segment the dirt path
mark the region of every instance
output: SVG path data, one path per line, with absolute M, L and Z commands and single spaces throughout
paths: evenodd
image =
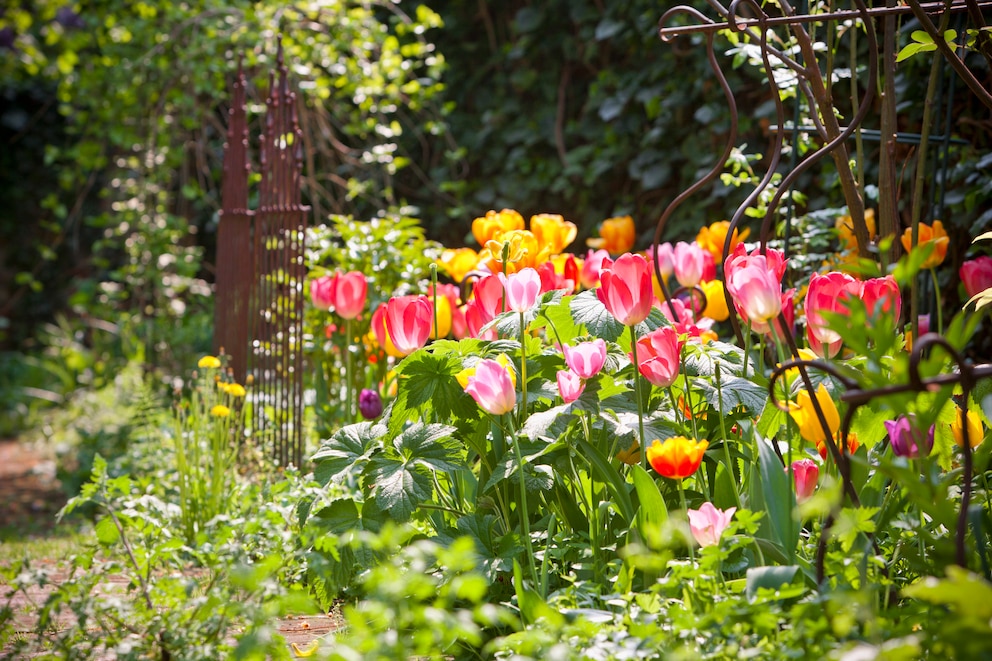
M 55 528 L 55 515 L 67 501 L 56 477 L 56 467 L 54 461 L 39 450 L 15 440 L 0 440 L 0 540 L 45 536 Z M 315 642 L 344 625 L 339 614 L 288 616 L 277 621 L 277 628 L 291 649 L 310 650 Z M 27 595 L 17 594 L 11 604 L 15 613 L 15 630 L 28 633 L 36 623 L 29 604 L 43 602 L 51 589 L 32 588 Z M 108 577 L 101 591 L 120 592 L 127 580 L 120 577 Z M 52 580 L 57 585 L 60 576 L 66 576 L 51 560 Z M 0 605 L 6 604 L 7 585 L 0 577 Z M 0 650 L 0 659 L 6 658 L 4 650 Z

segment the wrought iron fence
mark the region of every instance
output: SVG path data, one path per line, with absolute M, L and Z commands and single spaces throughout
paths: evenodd
M 270 73 L 264 129 L 260 137 L 260 175 L 257 210 L 249 209 L 250 148 L 245 105 L 246 78 L 240 65 L 233 87 L 224 162 L 222 209 L 218 234 L 215 327 L 215 345 L 227 355 L 234 378 L 240 382 L 253 381 L 252 432 L 271 448 L 274 458 L 281 464 L 301 465 L 303 449 L 304 374 L 303 335 L 305 266 L 304 241 L 310 208 L 301 203 L 300 179 L 303 153 L 302 133 L 297 121 L 295 92 L 290 89 L 281 43 L 277 51 L 276 70 Z

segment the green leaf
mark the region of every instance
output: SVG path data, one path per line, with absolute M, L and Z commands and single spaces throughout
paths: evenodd
M 111 517 L 107 516 L 97 522 L 94 528 L 95 533 L 99 543 L 108 546 L 115 544 L 120 538 L 120 532 Z
M 456 429 L 446 425 L 416 423 L 405 430 L 385 448 L 385 452 L 373 458 L 369 466 L 376 497 L 380 505 L 394 519 L 401 522 L 409 519 L 416 507 L 430 498 L 433 486 L 430 471 L 451 471 L 464 467 L 454 462 L 459 458 L 460 448 L 449 436 Z
M 461 388 L 455 377 L 464 367 L 458 355 L 448 352 L 435 352 L 429 349 L 421 349 L 407 357 L 400 365 L 397 370 L 402 376 L 399 387 L 402 393 L 404 403 L 407 408 L 418 408 L 428 403 L 436 415 L 436 419 L 447 420 L 453 418 L 471 418 L 478 415 L 477 407 L 473 399 Z
M 768 515 L 760 520 L 759 535 L 777 544 L 788 553 L 798 544 L 800 524 L 792 519 L 794 496 L 792 487 L 789 483 L 789 477 L 771 446 L 769 441 L 758 439 L 757 443 L 759 451 L 759 479 L 752 479 L 749 484 L 751 497 L 749 509 L 756 511 L 767 511 Z
M 717 389 L 716 384 L 704 379 L 695 379 L 694 384 L 698 389 L 703 391 L 708 403 L 726 417 L 737 407 L 743 407 L 753 414 L 762 411 L 769 400 L 767 389 L 748 379 L 731 376 L 724 376 L 721 369 L 721 388 Z
M 860 507 L 858 508 L 844 508 L 837 517 L 831 532 L 841 543 L 842 550 L 846 553 L 850 552 L 859 534 L 872 534 L 875 530 L 874 516 L 878 513 L 879 508 L 871 507 Z
M 749 568 L 746 573 L 746 587 L 745 594 L 750 603 L 760 603 L 771 600 L 792 598 L 799 596 L 805 592 L 805 587 L 801 584 L 791 584 L 799 572 L 799 567 L 795 565 L 787 566 L 765 566 Z M 761 591 L 772 591 L 771 594 L 762 594 Z
M 635 512 L 626 483 L 620 474 L 612 465 L 608 459 L 594 446 L 584 439 L 579 439 L 576 444 L 582 456 L 589 464 L 591 468 L 591 473 L 606 485 L 620 511 L 626 525 L 630 526 L 634 523 Z
M 448 472 L 463 468 L 459 444 L 450 437 L 457 429 L 449 425 L 415 423 L 403 431 L 392 443 L 398 455 L 404 458 L 407 462 L 424 467 L 437 472 Z
M 432 480 L 426 472 L 417 470 L 406 462 L 381 456 L 375 458 L 371 464 L 371 476 L 374 482 L 375 495 L 384 511 L 387 511 L 392 519 L 399 522 L 408 521 L 416 508 L 431 496 L 432 488 Z
M 352 477 L 360 474 L 371 456 L 380 446 L 379 440 L 386 432 L 385 426 L 380 423 L 362 422 L 343 427 L 326 440 L 310 459 L 315 463 L 314 479 L 324 486 L 332 481 L 339 483 L 346 482 Z
M 960 616 L 971 618 L 988 623 L 992 618 L 992 586 L 980 576 L 956 565 L 948 565 L 946 580 L 928 576 L 901 590 L 905 596 L 949 608 Z
M 640 465 L 632 466 L 631 473 L 632 479 L 638 497 L 639 505 L 636 516 L 636 526 L 641 538 L 647 542 L 651 548 L 658 548 L 660 544 L 660 532 L 668 517 L 667 507 L 656 482 Z M 651 543 L 653 539 L 659 541 L 658 545 Z
M 598 299 L 595 290 L 586 290 L 571 298 L 570 305 L 570 312 L 576 325 L 584 326 L 589 334 L 613 342 L 617 341 L 623 333 L 626 327 L 615 319 L 602 302 Z

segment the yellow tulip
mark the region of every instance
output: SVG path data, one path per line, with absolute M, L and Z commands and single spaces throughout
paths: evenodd
M 729 313 L 724 292 L 724 286 L 722 281 L 714 279 L 706 282 L 701 282 L 699 285 L 706 297 L 706 306 L 701 315 L 717 321 L 726 321 L 729 317 Z
M 799 392 L 795 402 L 790 404 L 789 413 L 798 426 L 802 438 L 817 445 L 824 444 L 826 440 L 826 435 L 817 415 L 808 391 L 804 389 Z M 825 385 L 821 383 L 816 393 L 816 399 L 824 413 L 831 437 L 836 436 L 840 423 L 839 413 Z
M 853 221 L 850 215 L 846 215 L 837 218 L 835 222 L 835 229 L 843 250 L 858 253 L 858 242 L 853 230 Z M 876 227 L 873 209 L 866 209 L 864 213 L 865 222 L 869 232 L 869 239 L 874 240 L 876 236 Z
M 984 431 L 980 416 L 976 412 L 969 410 L 965 417 L 963 409 L 958 408 L 956 418 L 951 424 L 951 428 L 956 444 L 960 447 L 964 447 L 964 430 L 967 429 L 969 445 L 974 448 L 984 440 Z
M 479 256 L 477 252 L 471 248 L 466 247 L 457 249 L 447 249 L 443 251 L 437 264 L 455 281 L 460 283 L 465 278 L 466 274 L 475 269 L 479 261 Z
M 713 223 L 707 227 L 701 228 L 695 241 L 712 255 L 716 264 L 722 264 L 723 251 L 730 225 L 729 221 L 725 220 Z M 736 245 L 745 240 L 749 235 L 750 231 L 747 227 L 740 234 L 735 227 L 729 249 L 729 254 L 733 253 Z
M 566 220 L 559 214 L 539 214 L 531 217 L 530 222 L 531 231 L 536 238 L 538 245 L 550 247 L 550 254 L 555 255 L 562 253 L 565 247 L 573 242 L 577 234 L 577 228 L 575 224 Z
M 510 209 L 504 209 L 499 212 L 491 210 L 487 212 L 485 216 L 474 219 L 472 225 L 473 234 L 480 246 L 484 246 L 489 241 L 501 234 L 510 231 L 524 229 L 524 219 L 517 211 Z

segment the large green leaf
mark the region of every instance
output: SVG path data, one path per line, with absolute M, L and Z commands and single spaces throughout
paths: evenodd
M 742 406 L 753 414 L 762 411 L 769 399 L 767 389 L 746 378 L 722 375 L 721 380 L 721 388 L 717 388 L 715 383 L 707 379 L 694 379 L 693 383 L 695 387 L 703 392 L 709 405 L 721 412 L 724 416 L 729 415 L 735 408 Z
M 571 298 L 570 305 L 570 311 L 575 324 L 585 327 L 589 334 L 602 338 L 608 341 L 617 341 L 623 333 L 626 327 L 615 319 L 605 306 L 598 298 L 594 290 L 587 290 Z
M 398 370 L 402 377 L 400 383 L 400 398 L 407 409 L 415 409 L 429 403 L 437 419 L 446 420 L 453 418 L 470 418 L 478 415 L 477 405 L 458 383 L 455 377 L 464 367 L 460 358 L 455 352 L 435 352 L 428 350 L 421 350 L 409 356 L 402 362 Z
M 379 456 L 371 462 L 371 475 L 374 485 L 376 498 L 380 501 L 381 506 L 395 521 L 403 522 L 408 520 L 416 508 L 431 496 L 433 482 L 427 470 L 420 470 L 405 461 L 399 461 L 391 457 Z
M 642 539 L 651 543 L 651 539 L 660 539 L 660 530 L 668 518 L 667 507 L 656 482 L 641 466 L 632 466 L 631 474 L 639 502 L 636 518 L 637 529 Z M 652 548 L 658 548 L 659 544 L 652 544 Z
M 800 524 L 792 519 L 794 496 L 792 487 L 789 483 L 789 477 L 769 442 L 758 438 L 757 443 L 759 452 L 758 471 L 758 479 L 750 479 L 750 509 L 757 511 L 766 511 L 768 515 L 760 520 L 759 535 L 781 547 L 788 556 L 798 543 Z
M 314 477 L 322 486 L 331 481 L 338 483 L 347 482 L 351 477 L 360 475 L 371 455 L 380 447 L 379 439 L 387 432 L 385 426 L 380 423 L 362 422 L 343 427 L 326 440 L 311 458 L 315 464 Z

